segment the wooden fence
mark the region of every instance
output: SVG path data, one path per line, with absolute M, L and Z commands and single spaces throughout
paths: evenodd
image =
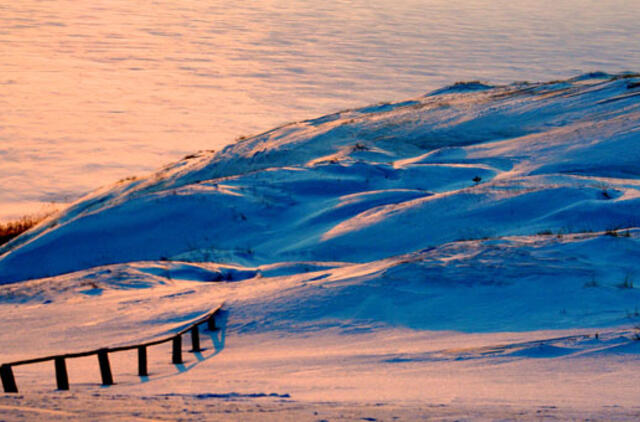
M 102 385 L 108 386 L 114 384 L 109 358 L 109 353 L 138 349 L 138 376 L 148 376 L 147 353 L 148 347 L 172 341 L 172 364 L 183 364 L 182 351 L 182 335 L 187 332 L 191 332 L 192 352 L 200 352 L 202 349 L 200 345 L 199 328 L 200 324 L 206 323 L 208 330 L 212 331 L 216 329 L 215 316 L 220 312 L 222 304 L 190 325 L 178 332 L 157 340 L 131 345 L 100 349 L 82 352 L 50 356 L 6 363 L 0 366 L 0 376 L 5 393 L 17 393 L 18 390 L 12 368 L 16 366 L 38 363 L 53 360 L 55 368 L 57 386 L 58 390 L 69 390 L 69 383 L 66 363 L 67 359 L 97 355 L 102 379 Z

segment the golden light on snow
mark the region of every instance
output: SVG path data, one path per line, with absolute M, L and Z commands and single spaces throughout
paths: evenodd
M 479 79 L 505 83 L 522 79 L 541 80 L 574 76 L 576 69 L 608 68 L 612 71 L 631 69 L 638 52 L 637 14 L 619 2 L 590 2 L 587 9 L 582 0 L 545 3 L 544 7 L 532 2 L 436 1 L 401 0 L 390 7 L 388 0 L 316 2 L 297 0 L 282 2 L 266 1 L 236 4 L 215 0 L 197 2 L 104 0 L 90 2 L 21 0 L 0 5 L 0 139 L 2 143 L 0 181 L 0 204 L 0 218 L 36 210 L 42 203 L 71 201 L 89 190 L 131 175 L 143 173 L 201 149 L 219 149 L 240 136 L 253 134 L 287 122 L 313 117 L 341 109 L 417 95 L 459 80 Z M 581 37 L 572 36 L 576 30 L 589 32 Z

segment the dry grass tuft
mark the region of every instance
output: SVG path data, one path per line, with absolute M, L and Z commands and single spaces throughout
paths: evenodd
M 0 245 L 4 244 L 24 232 L 28 230 L 50 215 L 51 214 L 41 214 L 39 215 L 24 216 L 17 220 L 6 223 L 0 223 Z

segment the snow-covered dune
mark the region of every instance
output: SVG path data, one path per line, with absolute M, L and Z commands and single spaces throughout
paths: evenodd
M 176 259 L 257 265 L 295 260 L 335 260 L 364 262 L 412 252 L 453 241 L 557 233 L 598 232 L 640 226 L 640 147 L 640 89 L 637 78 L 593 74 L 563 82 L 492 87 L 475 83 L 459 84 L 413 100 L 364 108 L 288 125 L 234 144 L 217 153 L 202 151 L 149 176 L 121 182 L 84 198 L 59 215 L 0 249 L 0 279 L 4 283 L 55 275 L 102 265 L 147 260 Z
M 639 356 L 629 326 L 638 319 L 640 263 L 640 76 L 593 73 L 565 81 L 490 86 L 479 83 L 460 83 L 414 99 L 351 110 L 284 126 L 239 142 L 218 152 L 202 151 L 147 176 L 128 179 L 94 192 L 0 248 L 0 311 L 9 332 L 53 313 L 69 315 L 49 322 L 28 354 L 60 350 L 59 338 L 66 336 L 76 349 L 93 345 L 86 335 L 101 335 L 116 343 L 137 338 L 136 327 L 145 327 L 144 338 L 168 331 L 223 300 L 230 311 L 227 329 L 241 337 L 285 332 L 285 338 L 303 338 L 311 332 L 327 335 L 393 333 L 408 340 L 417 333 L 464 333 L 465 350 L 448 350 L 460 340 L 453 334 L 438 351 L 422 352 L 406 345 L 374 351 L 384 363 L 451 361 L 475 356 L 517 359 L 619 353 L 621 346 L 629 356 Z M 579 335 L 601 329 L 608 344 L 552 339 L 542 350 L 527 341 Z M 5 335 L 0 340 L 8 357 L 25 353 Z M 86 318 L 82 330 L 68 335 L 65 318 Z M 633 390 L 616 390 L 624 403 L 632 402 Z M 195 383 L 203 383 L 208 373 L 203 368 Z M 304 384 L 299 392 L 318 398 Z M 368 361 L 359 368 L 379 370 Z M 487 355 L 483 349 L 504 344 Z M 20 309 L 29 309 L 28 317 L 19 317 Z

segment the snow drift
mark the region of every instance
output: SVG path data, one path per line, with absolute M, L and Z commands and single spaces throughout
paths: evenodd
M 601 326 L 624 323 L 640 302 L 634 285 L 640 254 L 640 76 L 593 73 L 565 81 L 494 86 L 477 83 L 460 83 L 418 98 L 345 111 L 312 120 L 293 123 L 233 144 L 219 152 L 198 152 L 149 176 L 132 178 L 94 192 L 0 249 L 0 281 L 4 284 L 34 279 L 77 280 L 109 268 L 136 268 L 135 277 L 155 286 L 159 279 L 188 282 L 225 281 L 251 287 L 253 294 L 238 294 L 245 306 L 236 315 L 245 315 L 255 329 L 292 327 L 293 319 L 304 325 L 358 319 L 425 329 L 489 331 Z M 280 285 L 263 290 L 255 285 Z M 134 276 L 116 271 L 121 279 Z

